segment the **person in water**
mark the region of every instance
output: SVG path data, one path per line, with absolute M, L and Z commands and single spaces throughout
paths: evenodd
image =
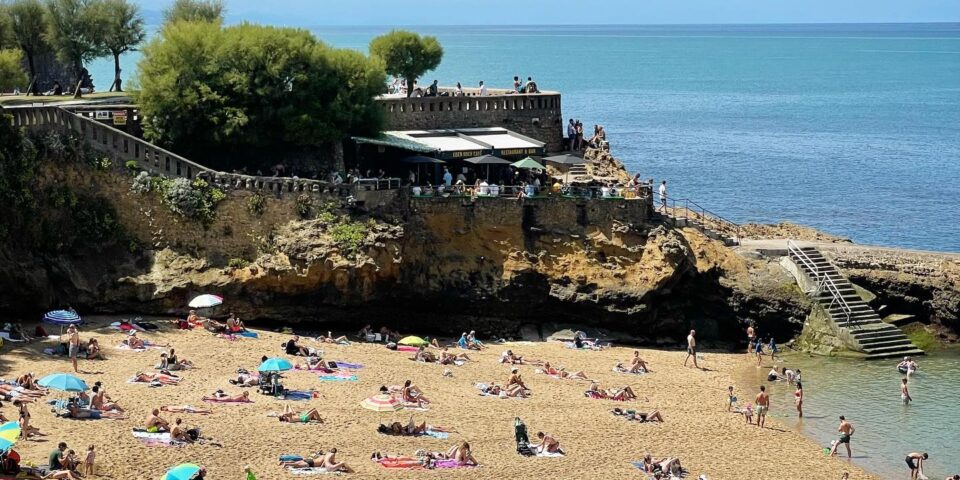
M 834 442 L 829 454 L 830 456 L 835 455 L 838 448 L 841 444 L 845 445 L 848 454 L 848 458 L 852 458 L 852 454 L 850 446 L 850 439 L 854 433 L 855 429 L 850 422 L 846 420 L 844 416 L 839 416 L 840 424 L 838 428 L 839 437 L 838 441 Z
M 798 382 L 797 381 L 796 388 L 794 395 L 795 397 L 795 402 L 798 413 L 799 418 L 803 418 L 803 413 L 802 409 L 803 403 L 803 390 L 802 383 Z
M 903 378 L 900 388 L 901 400 L 904 405 L 908 405 L 912 401 L 912 397 L 910 395 L 908 387 L 908 378 Z
M 914 452 L 909 454 L 904 458 L 911 471 L 911 480 L 917 480 L 921 472 L 922 472 L 923 464 L 929 457 L 926 452 L 922 453 Z

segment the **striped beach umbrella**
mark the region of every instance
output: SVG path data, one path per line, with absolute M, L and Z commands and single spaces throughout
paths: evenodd
M 64 326 L 65 325 L 77 325 L 82 323 L 81 317 L 75 312 L 67 310 L 55 310 L 49 312 L 44 315 L 43 320 L 48 323 Z
M 5 451 L 11 448 L 19 438 L 21 433 L 21 429 L 17 421 L 10 421 L 12 422 L 7 422 L 0 425 L 0 451 Z
M 194 298 L 189 302 L 188 306 L 192 308 L 209 308 L 221 305 L 223 302 L 223 298 L 219 296 L 210 294 L 204 294 L 198 296 Z
M 378 412 L 395 412 L 403 409 L 404 408 L 402 404 L 392 396 L 384 394 L 380 394 L 367 398 L 360 402 L 360 406 L 366 409 Z

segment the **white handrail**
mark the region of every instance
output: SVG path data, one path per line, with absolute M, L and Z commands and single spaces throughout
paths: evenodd
M 852 310 L 840 293 L 838 288 L 834 282 L 826 272 L 822 272 L 800 247 L 792 240 L 788 240 L 787 244 L 789 252 L 795 255 L 798 260 L 808 269 L 814 274 L 817 285 L 816 293 L 820 291 L 825 287 L 831 295 L 832 299 L 831 303 L 827 308 L 831 307 L 838 302 L 846 317 L 848 325 L 852 315 Z

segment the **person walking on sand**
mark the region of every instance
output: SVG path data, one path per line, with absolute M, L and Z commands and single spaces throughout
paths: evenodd
M 770 397 L 765 391 L 765 386 L 760 386 L 760 391 L 756 397 L 755 401 L 756 405 L 757 421 L 756 425 L 764 429 L 765 420 L 770 406 Z
M 734 394 L 734 387 L 732 386 L 728 386 L 727 393 L 727 411 L 730 412 L 737 402 L 737 398 Z
M 754 327 L 751 323 L 746 330 L 748 341 L 747 354 L 749 355 L 753 350 L 753 344 L 755 337 L 755 331 Z
M 848 454 L 848 458 L 852 458 L 852 455 L 850 445 L 850 439 L 855 431 L 855 429 L 850 422 L 846 421 L 845 416 L 839 416 L 840 424 L 838 428 L 839 438 L 832 446 L 830 452 L 830 456 L 835 455 L 840 444 L 844 444 Z
M 797 382 L 796 386 L 796 390 L 794 394 L 796 407 L 798 412 L 799 418 L 803 418 L 803 413 L 802 409 L 803 403 L 803 390 L 801 382 Z
M 699 368 L 697 363 L 696 352 L 695 330 L 691 330 L 687 338 L 687 344 L 688 342 L 687 351 L 688 354 L 684 362 L 685 367 L 692 356 L 693 360 L 693 365 L 695 368 Z
M 908 405 L 912 401 L 912 397 L 910 395 L 908 388 L 908 379 L 903 377 L 902 382 L 900 387 L 901 395 L 901 400 L 904 405 Z
M 923 463 L 929 458 L 926 452 L 922 453 L 914 452 L 908 454 L 905 459 L 905 460 L 911 471 L 911 480 L 917 480 L 922 475 Z
M 80 340 L 79 333 L 75 325 L 70 325 L 67 330 L 68 336 L 68 351 L 75 373 L 78 373 L 78 366 L 77 359 L 80 347 Z

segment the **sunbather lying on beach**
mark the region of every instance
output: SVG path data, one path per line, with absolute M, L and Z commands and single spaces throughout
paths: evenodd
M 660 412 L 656 410 L 649 412 L 643 412 L 627 411 L 616 407 L 612 412 L 615 416 L 623 416 L 629 420 L 633 420 L 641 422 L 664 422 L 663 418 Z
M 243 387 L 252 387 L 258 385 L 260 377 L 261 376 L 248 373 L 238 373 L 236 378 L 228 380 L 230 384 Z
M 425 346 L 421 345 L 418 349 L 414 356 L 410 357 L 411 360 L 428 363 L 432 363 L 437 362 L 437 358 L 432 352 L 426 351 Z
M 328 372 L 328 373 L 333 371 L 328 368 L 326 363 L 322 357 L 314 355 L 311 355 L 306 358 L 304 363 L 295 363 L 295 369 L 302 370 L 311 370 Z
M 322 451 L 317 453 L 314 457 L 296 461 L 281 461 L 280 465 L 284 467 L 297 468 L 322 468 L 329 472 L 336 472 L 353 473 L 353 470 L 343 462 L 338 463 L 336 458 L 337 448 L 332 448 L 324 455 Z
M 153 432 L 168 432 L 170 428 L 169 422 L 159 416 L 161 410 L 157 409 L 153 409 L 150 416 L 146 420 L 144 428 L 148 431 Z
M 173 348 L 171 348 L 168 353 L 161 353 L 160 363 L 157 368 L 165 370 L 172 370 L 172 371 L 189 369 L 193 367 L 193 363 L 188 360 L 178 358 Z
M 289 405 L 285 405 L 283 414 L 278 415 L 279 422 L 298 423 L 308 423 L 313 422 L 320 423 L 324 423 L 324 419 L 320 415 L 318 411 L 314 408 L 305 411 L 298 414 L 291 409 Z
M 442 350 L 440 354 L 439 363 L 444 365 L 448 365 L 453 364 L 458 360 L 464 360 L 469 361 L 470 359 L 466 353 L 462 353 L 454 354 L 450 353 L 447 347 L 442 347 Z
M 403 436 L 413 436 L 425 434 L 427 431 L 440 432 L 456 432 L 441 426 L 427 425 L 425 421 L 417 425 L 414 421 L 412 414 L 408 422 L 405 426 L 399 422 L 394 422 L 389 425 L 380 424 L 377 431 L 383 434 Z
M 208 318 L 203 320 L 203 327 L 208 331 L 212 333 L 222 333 L 227 331 L 227 326 L 224 324 L 212 319 Z
M 564 379 L 589 380 L 583 371 L 579 371 L 571 373 L 566 371 L 562 365 L 559 369 L 551 367 L 550 363 L 546 361 L 541 371 L 546 374 L 554 376 L 558 378 Z
M 657 473 L 677 474 L 678 476 L 682 471 L 679 459 L 670 457 L 661 459 L 653 459 L 649 453 L 644 458 L 642 464 L 644 472 L 652 474 Z
M 331 332 L 329 330 L 327 336 L 320 335 L 316 339 L 316 341 L 322 343 L 340 344 L 349 343 L 349 341 L 346 336 L 341 336 L 334 338 Z
M 228 395 L 221 390 L 218 390 L 211 395 L 202 397 L 202 400 L 206 401 L 223 402 L 231 403 L 232 402 L 242 403 L 251 401 L 249 397 L 249 390 L 236 395 Z
M 177 385 L 182 378 L 171 374 L 162 373 L 149 374 L 142 372 L 137 372 L 132 379 L 133 382 L 140 383 L 147 383 L 158 382 L 163 385 Z
M 115 420 L 122 420 L 127 418 L 122 412 L 110 411 L 104 411 L 86 408 L 81 408 L 75 403 L 69 403 L 67 407 L 68 411 L 67 418 L 82 419 L 99 419 L 103 418 Z
M 509 387 L 502 387 L 494 383 L 492 383 L 484 388 L 481 388 L 481 392 L 486 395 L 497 396 L 501 396 L 520 398 L 526 398 L 528 395 L 524 388 L 518 385 L 514 385 Z
M 55 480 L 79 480 L 81 477 L 76 476 L 69 470 L 56 470 L 52 471 L 42 478 L 42 480 L 46 480 L 50 479 Z
M 596 398 L 609 399 L 623 401 L 637 399 L 636 395 L 630 386 L 625 386 L 621 388 L 600 389 L 598 383 L 594 382 L 585 393 L 585 395 Z
M 205 414 L 211 414 L 214 412 L 212 410 L 195 407 L 188 405 L 182 405 L 178 406 L 161 406 L 160 409 L 161 411 L 173 413 L 182 413 Z
M 540 360 L 530 359 L 526 359 L 521 356 L 515 354 L 509 349 L 501 354 L 500 359 L 500 363 L 515 364 L 537 365 L 538 366 L 543 365 L 544 362 Z
M 45 392 L 38 390 L 31 390 L 26 388 L 4 384 L 0 384 L 0 396 L 3 396 L 2 400 L 10 401 L 17 400 L 24 402 L 32 403 L 46 394 Z

